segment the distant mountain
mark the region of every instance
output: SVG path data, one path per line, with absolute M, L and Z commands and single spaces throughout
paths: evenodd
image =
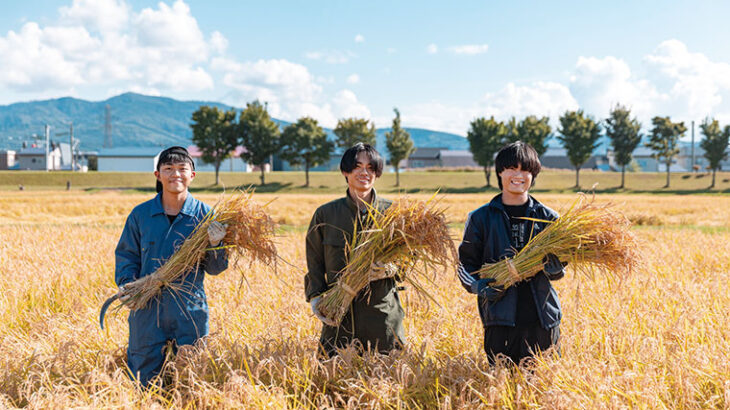
M 81 141 L 81 149 L 85 151 L 100 149 L 104 143 L 105 107 L 109 105 L 111 112 L 112 138 L 114 147 L 131 146 L 135 147 L 152 146 L 186 145 L 191 144 L 192 132 L 189 125 L 192 113 L 202 105 L 216 106 L 223 109 L 231 109 L 228 105 L 206 101 L 180 101 L 169 98 L 148 96 L 132 93 L 126 93 L 98 102 L 88 101 L 69 97 L 40 101 L 17 103 L 0 107 L 0 149 L 18 149 L 24 141 L 32 141 L 34 134 L 43 135 L 45 123 L 51 126 L 51 140 L 63 142 L 68 141 L 69 137 L 54 134 L 68 132 L 70 123 L 73 122 L 75 137 Z M 453 149 L 469 149 L 465 138 L 458 135 L 416 128 L 405 128 L 411 135 L 417 147 L 443 147 Z M 385 147 L 385 134 L 390 128 L 377 129 L 377 146 L 383 152 Z M 289 122 L 274 119 L 283 127 Z M 329 135 L 333 135 L 331 129 L 326 129 Z

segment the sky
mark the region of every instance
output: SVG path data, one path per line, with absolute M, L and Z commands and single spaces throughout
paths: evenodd
M 653 115 L 670 116 L 675 120 L 700 122 L 708 116 L 730 125 L 730 1 L 522 1 L 518 2 L 470 1 L 261 1 L 29 0 L 3 3 L 0 15 L 0 105 L 68 96 L 97 101 L 129 91 L 184 100 L 218 101 L 238 107 L 257 99 L 267 102 L 271 116 L 290 122 L 307 115 L 332 128 L 340 117 L 364 117 L 373 120 L 377 127 L 390 127 L 394 108 L 400 109 L 403 126 L 419 127 L 465 135 L 473 118 L 493 116 L 501 120 L 529 115 L 549 116 L 553 125 L 566 110 L 582 109 L 600 121 L 618 103 L 628 106 L 647 128 Z

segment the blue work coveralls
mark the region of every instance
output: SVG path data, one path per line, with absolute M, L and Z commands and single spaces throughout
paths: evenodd
M 164 361 L 163 349 L 168 341 L 174 341 L 178 346 L 192 344 L 198 339 L 208 334 L 208 308 L 203 283 L 205 272 L 215 275 L 225 270 L 228 265 L 225 250 L 209 250 L 200 266 L 192 269 L 175 284 L 183 289 L 176 291 L 163 287 L 161 294 L 150 302 L 146 308 L 129 312 L 129 330 L 128 365 L 133 377 L 138 378 L 142 384 L 146 384 L 160 371 Z M 196 199 L 189 193 L 178 215 L 171 225 L 162 205 L 162 192 L 154 198 L 135 207 L 128 217 L 116 250 L 115 283 L 120 286 L 152 273 L 171 257 L 175 251 L 193 231 L 198 222 L 210 211 L 210 207 Z

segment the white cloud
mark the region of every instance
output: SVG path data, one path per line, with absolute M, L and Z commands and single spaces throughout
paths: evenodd
M 549 116 L 553 121 L 567 110 L 573 110 L 578 108 L 578 104 L 567 87 L 561 83 L 537 81 L 529 85 L 519 86 L 511 82 L 496 93 L 487 93 L 479 105 L 480 116 L 494 116 L 499 119 L 505 120 L 512 116 L 519 118 L 529 115 Z
M 59 12 L 62 21 L 68 24 L 80 24 L 92 30 L 104 33 L 111 32 L 116 32 L 124 28 L 128 22 L 129 18 L 129 7 L 124 0 L 73 0 L 72 6 L 68 7 L 64 6 L 59 8 Z
M 218 31 L 214 31 L 210 37 L 210 45 L 213 51 L 219 54 L 224 54 L 227 49 L 229 44 L 227 38 L 223 34 Z
M 488 49 L 488 44 L 477 44 L 475 45 L 462 45 L 449 47 L 449 51 L 455 54 L 464 55 L 474 55 L 486 53 Z
M 652 52 L 646 55 L 638 70 L 632 70 L 625 61 L 612 56 L 602 58 L 584 57 L 579 58 L 570 82 L 570 89 L 582 108 L 600 118 L 605 118 L 614 104 L 619 103 L 629 106 L 647 128 L 651 117 L 658 115 L 670 115 L 676 120 L 699 120 L 706 116 L 730 117 L 730 64 L 714 62 L 701 53 L 691 53 L 684 44 L 677 40 L 668 40 L 663 42 Z
M 390 47 L 386 49 L 386 52 L 389 54 L 393 54 L 397 52 L 396 48 Z
M 346 80 L 348 84 L 356 84 L 360 82 L 360 78 L 358 74 L 352 74 L 348 76 Z
M 309 51 L 304 54 L 307 59 L 314 60 L 320 60 L 325 62 L 329 64 L 344 64 L 349 62 L 352 58 L 356 57 L 356 54 L 350 51 L 330 50 L 323 50 L 321 51 Z
M 517 85 L 510 83 L 498 91 L 485 94 L 481 100 L 469 105 L 451 105 L 434 101 L 412 105 L 403 106 L 401 110 L 404 125 L 424 128 L 465 135 L 471 121 L 478 117 L 488 117 L 493 116 L 499 120 L 504 121 L 513 116 L 522 118 L 528 115 L 549 116 L 553 125 L 557 122 L 557 118 L 567 110 L 577 109 L 577 105 L 568 88 L 562 84 L 550 82 L 537 82 L 527 85 Z M 378 116 L 375 120 L 379 126 L 386 126 L 393 118 L 386 116 Z
M 635 115 L 650 116 L 656 100 L 661 98 L 650 82 L 636 78 L 632 74 L 631 70 L 625 61 L 611 56 L 600 59 L 593 57 L 579 57 L 570 80 L 570 90 L 585 111 L 600 118 L 605 118 L 613 106 L 620 104 L 630 107 Z
M 76 64 L 65 57 L 63 49 L 46 45 L 43 40 L 48 38 L 45 32 L 35 22 L 30 22 L 23 25 L 19 34 L 11 31 L 4 37 L 0 37 L 0 58 L 3 62 L 0 66 L 0 84 L 16 90 L 27 91 L 42 89 L 66 89 L 84 83 L 84 78 L 82 72 L 83 65 Z M 77 32 L 76 35 L 87 36 L 83 33 Z M 67 35 L 72 35 L 68 32 L 63 33 Z
M 354 39 L 355 42 L 358 43 L 364 43 L 365 41 L 365 39 L 363 35 L 359 34 L 357 34 Z
M 695 119 L 709 115 L 730 113 L 730 64 L 722 62 L 714 62 L 701 53 L 693 53 L 688 50 L 685 44 L 677 40 L 668 40 L 663 42 L 650 54 L 645 57 L 649 75 L 664 98 L 657 103 L 657 108 L 670 114 L 679 115 L 685 115 Z
M 432 43 L 433 44 L 429 44 L 426 49 L 429 54 L 434 54 L 438 53 L 438 47 L 437 45 Z
M 59 8 L 58 20 L 45 26 L 32 22 L 26 23 L 18 33 L 11 31 L 0 37 L 0 87 L 42 97 L 79 86 L 90 88 L 106 87 L 110 89 L 155 88 L 163 91 L 178 90 L 200 90 L 213 88 L 213 80 L 204 67 L 211 53 L 224 53 L 228 42 L 220 32 L 213 32 L 207 42 L 187 4 L 179 0 L 170 5 L 160 2 L 157 9 L 146 8 L 135 14 L 123 0 L 74 0 L 71 6 Z
M 134 19 L 134 24 L 139 45 L 169 55 L 182 57 L 189 61 L 205 61 L 208 53 L 208 47 L 194 17 L 190 13 L 190 8 L 181 0 L 177 0 L 171 7 L 160 1 L 158 9 L 144 8 Z
M 354 92 L 346 89 L 338 91 L 332 101 L 335 108 L 333 113 L 336 118 L 343 118 L 354 117 L 370 119 L 371 117 L 371 112 L 365 104 L 359 102 Z M 336 120 L 328 125 L 332 127 L 336 125 Z

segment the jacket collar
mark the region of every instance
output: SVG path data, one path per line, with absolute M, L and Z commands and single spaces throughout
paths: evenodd
M 492 198 L 489 204 L 489 207 L 497 209 L 501 211 L 505 211 L 504 205 L 502 201 L 502 193 L 501 193 Z M 527 213 L 532 213 L 536 207 L 540 204 L 535 198 L 528 194 L 527 209 Z
M 348 206 L 349 209 L 356 215 L 358 212 L 358 207 L 354 200 L 352 198 L 349 193 L 349 189 L 347 189 L 345 193 L 346 195 L 346 202 Z M 376 191 L 373 187 L 372 192 L 372 200 L 371 205 L 376 206 L 377 206 L 377 196 Z
M 179 213 L 189 216 L 193 216 L 194 214 L 195 200 L 189 191 L 188 191 L 186 199 Z M 154 201 L 150 211 L 150 215 L 152 216 L 160 214 L 164 214 L 164 208 L 162 204 L 162 191 L 156 195 Z

